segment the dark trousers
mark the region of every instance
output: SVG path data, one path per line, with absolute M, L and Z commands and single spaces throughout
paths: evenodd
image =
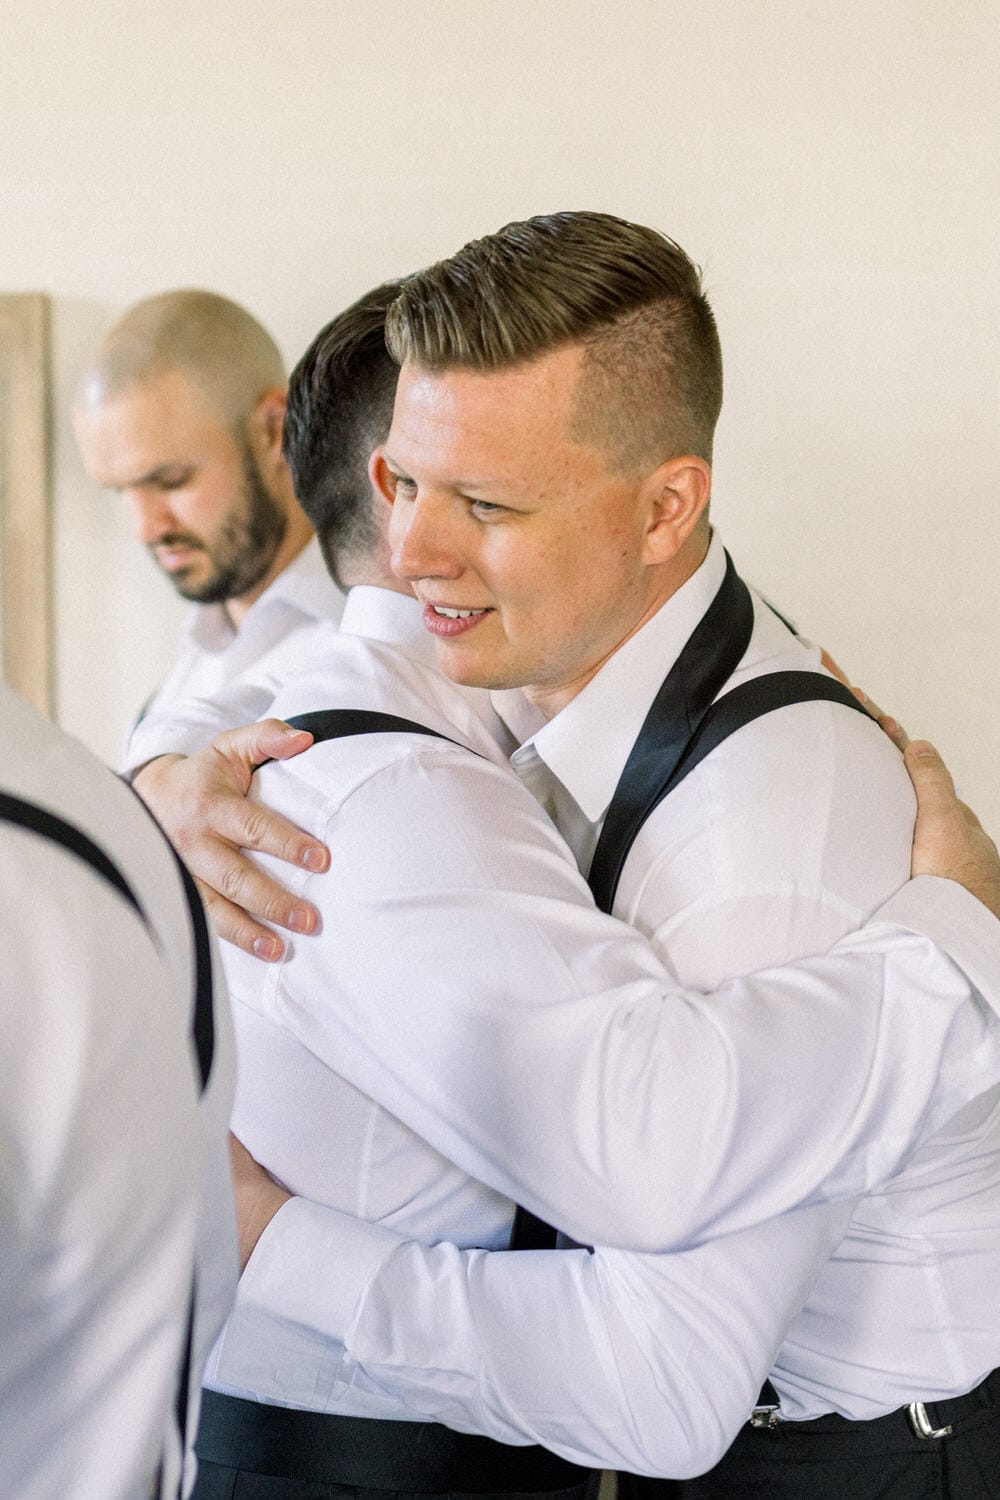
M 812 1421 L 780 1423 L 775 1431 L 745 1427 L 718 1465 L 700 1478 L 678 1481 L 649 1479 L 623 1474 L 618 1476 L 619 1500 L 996 1500 L 1000 1495 L 1000 1373 L 996 1372 L 969 1395 L 926 1407 L 933 1427 L 953 1426 L 953 1434 L 942 1438 L 919 1438 L 913 1433 L 904 1409 L 870 1422 L 851 1422 L 835 1414 Z
M 538 1448 L 520 1448 L 454 1432 L 433 1423 L 404 1423 L 338 1417 L 265 1406 L 205 1391 L 197 1447 L 199 1474 L 191 1500 L 404 1500 L 435 1495 L 450 1500 L 596 1500 L 600 1472 L 579 1469 Z
M 428 1493 L 369 1488 L 281 1478 L 231 1468 L 208 1462 L 199 1464 L 199 1475 L 191 1500 L 405 1500 Z M 588 1500 L 591 1495 L 596 1496 L 596 1478 L 581 1485 L 550 1492 L 531 1492 L 530 1497 L 521 1492 L 497 1492 L 490 1500 Z M 443 1500 L 473 1500 L 468 1492 L 450 1492 L 440 1492 Z

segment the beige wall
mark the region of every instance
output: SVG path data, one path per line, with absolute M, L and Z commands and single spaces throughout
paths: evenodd
M 604 208 L 663 227 L 704 263 L 727 354 L 727 401 L 717 447 L 715 518 L 742 568 L 913 728 L 936 738 L 993 830 L 1000 830 L 998 526 L 998 182 L 1000 11 L 989 0 L 626 0 L 598 5 L 577 0 L 218 0 L 85 0 L 50 7 L 5 0 L 0 64 L 0 289 L 45 289 L 54 296 L 58 704 L 62 722 L 111 757 L 126 720 L 168 658 L 179 606 L 125 533 L 116 502 L 87 486 L 73 453 L 66 408 L 83 352 L 104 320 L 139 295 L 182 283 L 209 286 L 242 300 L 270 326 L 292 360 L 324 320 L 373 282 L 436 258 L 510 218 L 567 206 Z

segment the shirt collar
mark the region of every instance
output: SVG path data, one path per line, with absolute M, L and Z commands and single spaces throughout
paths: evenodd
M 341 633 L 359 636 L 389 645 L 408 657 L 424 665 L 437 668 L 436 655 L 433 640 L 423 624 L 423 607 L 414 596 L 380 586 L 357 584 L 349 590 L 341 622 Z
M 519 757 L 528 758 L 532 748 L 556 776 L 592 823 L 604 816 L 652 700 L 721 585 L 725 570 L 725 553 L 721 542 L 714 533 L 703 563 L 642 628 L 621 647 L 571 702 L 531 737 L 512 758 L 516 767 Z
M 301 551 L 250 606 L 239 627 L 240 632 L 277 606 L 287 606 L 308 617 L 340 621 L 344 606 L 344 595 L 330 577 L 315 535 Z M 218 651 L 230 644 L 237 634 L 222 604 L 195 605 L 190 632 L 196 643 L 204 650 Z

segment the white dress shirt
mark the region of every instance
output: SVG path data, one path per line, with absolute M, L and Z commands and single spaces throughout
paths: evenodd
M 614 988 L 618 951 L 606 972 L 608 1023 L 576 1051 L 576 1077 L 560 1068 L 581 1015 L 565 976 L 586 969 L 591 1003 L 601 987 L 601 942 L 565 925 L 543 953 L 482 896 L 482 874 L 448 816 L 448 848 L 394 843 L 392 802 L 382 795 L 357 817 L 341 802 L 332 845 L 353 893 L 336 945 L 337 1026 L 360 1005 L 379 1013 L 336 1037 L 335 1063 L 455 1160 L 530 1204 L 548 1153 L 548 1185 L 562 1223 L 580 1236 L 603 1167 L 624 1199 L 629 1175 L 661 1213 L 663 1255 L 608 1250 L 500 1255 L 404 1240 L 398 1226 L 364 1225 L 300 1199 L 285 1206 L 264 1233 L 240 1286 L 245 1328 L 283 1340 L 284 1366 L 256 1359 L 236 1320 L 224 1341 L 219 1373 L 266 1399 L 337 1409 L 344 1395 L 406 1401 L 409 1412 L 512 1442 L 538 1441 L 575 1460 L 676 1476 L 701 1471 L 723 1453 L 772 1367 L 786 1416 L 803 1418 L 833 1409 L 855 1418 L 969 1389 L 997 1362 L 1000 1322 L 1000 1204 L 995 1038 L 980 1006 L 951 1008 L 943 1044 L 948 1101 L 934 1090 L 904 1124 L 885 1065 L 908 1046 L 901 1017 L 874 1070 L 845 1061 L 848 1009 L 861 1056 L 874 1054 L 863 984 L 832 993 L 833 971 L 817 966 L 810 1035 L 806 992 L 771 975 L 732 984 L 709 1003 L 668 1001 L 625 1070 L 595 1099 L 585 1086 L 635 1032 L 643 994 Z M 699 988 L 824 947 L 875 913 L 908 869 L 913 797 L 896 753 L 873 724 L 829 704 L 804 704 L 754 723 L 725 743 L 654 813 L 629 857 L 616 904 L 684 984 Z M 653 693 L 717 589 L 724 561 L 715 543 L 705 565 L 562 713 L 513 758 L 560 815 L 578 855 L 587 861 L 620 771 Z M 886 1012 L 906 995 L 914 1051 L 957 976 L 923 970 L 910 936 L 883 934 Z M 733 680 L 815 661 L 762 606 L 748 653 Z M 726 1029 L 731 1074 L 716 1070 L 698 1038 L 676 1037 L 671 1080 L 660 1071 L 661 1026 L 685 1012 Z M 507 814 L 490 833 L 490 877 L 501 887 L 530 865 Z M 614 1153 L 630 1110 L 646 1120 L 646 1148 L 631 1165 Z M 995 982 L 1000 946 L 991 920 L 969 965 Z M 945 896 L 943 882 L 918 882 L 882 912 Z M 413 1024 L 375 1002 L 383 987 L 408 993 Z M 850 962 L 871 954 L 876 929 L 835 949 Z M 431 1002 L 407 984 L 406 974 L 434 973 Z M 533 888 L 538 923 L 548 919 L 549 879 Z M 911 957 L 917 964 L 897 991 L 892 967 Z M 784 1029 L 794 1013 L 802 1022 L 798 1054 Z M 866 1140 L 856 1134 L 858 1109 L 873 1111 Z M 969 1023 L 975 1060 L 951 1028 Z M 491 1054 L 487 1068 L 467 1064 L 476 1047 Z M 830 1050 L 836 1014 L 841 1028 L 839 1056 Z M 861 1202 L 820 1200 L 865 1191 Z
M 294 671 L 338 627 L 345 598 L 328 574 L 315 536 L 253 603 L 235 630 L 223 604 L 194 605 L 180 640 L 174 665 L 131 731 L 122 769 L 132 772 L 159 753 L 188 753 L 189 742 L 182 724 L 174 726 L 175 707 L 193 700 L 214 699 L 246 680 L 276 684 Z M 248 721 L 236 718 L 227 727 Z
M 74 824 L 115 861 L 139 900 L 150 925 L 83 859 L 48 839 L 5 822 L 0 825 L 0 1011 L 0 1325 L 0 1446 L 3 1493 L 24 1500 L 145 1500 L 162 1456 L 164 1495 L 176 1495 L 181 1463 L 174 1409 L 194 1270 L 197 1282 L 188 1436 L 196 1431 L 201 1371 L 236 1290 L 236 1254 L 226 1147 L 226 1123 L 232 1095 L 232 1044 L 225 1003 L 217 1003 L 215 1054 L 208 1087 L 200 1099 L 190 1039 L 193 956 L 190 918 L 173 856 L 138 801 L 80 745 L 53 728 L 5 687 L 0 687 L 3 789 Z M 194 1455 L 189 1455 L 185 1493 L 194 1482 Z

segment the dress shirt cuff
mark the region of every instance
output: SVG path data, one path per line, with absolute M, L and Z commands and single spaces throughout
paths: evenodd
M 223 1333 L 215 1377 L 228 1387 L 251 1392 L 256 1398 L 322 1409 L 324 1400 L 332 1400 L 343 1354 L 343 1342 L 351 1328 L 361 1296 L 378 1269 L 404 1239 L 396 1232 L 301 1198 L 291 1198 L 271 1220 L 257 1244 L 240 1281 L 235 1308 Z
M 993 1011 L 1000 1015 L 1000 924 L 987 908 L 955 881 L 931 876 L 920 876 L 910 881 L 871 915 L 867 925 L 892 924 L 926 936 L 936 943 L 961 970 Z
M 123 764 L 119 768 L 120 774 L 130 785 L 141 769 L 151 761 L 165 755 L 176 754 L 187 756 L 194 754 L 208 743 L 218 731 L 216 725 L 207 730 L 202 726 L 159 719 L 146 728 L 142 725 L 138 726 L 131 736 Z

